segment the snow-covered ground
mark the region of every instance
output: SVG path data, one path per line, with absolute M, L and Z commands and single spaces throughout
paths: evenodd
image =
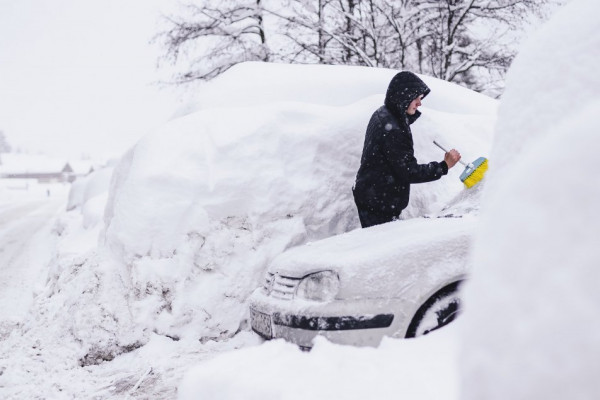
M 4 337 L 10 326 L 23 318 L 31 305 L 34 297 L 45 283 L 46 265 L 55 245 L 52 232 L 52 220 L 63 205 L 68 186 L 62 184 L 40 185 L 33 181 L 22 180 L 14 181 L 0 181 L 0 192 L 2 196 L 0 203 L 0 305 L 0 337 Z
M 0 342 L 0 398 L 208 398 L 212 399 L 389 398 L 434 399 L 481 398 L 598 398 L 592 372 L 598 371 L 598 331 L 594 316 L 599 300 L 593 286 L 597 274 L 600 219 L 595 205 L 600 199 L 594 173 L 599 83 L 594 71 L 600 49 L 594 20 L 599 7 L 594 0 L 574 0 L 527 44 L 511 72 L 500 111 L 484 196 L 483 219 L 466 314 L 459 323 L 417 340 L 385 340 L 378 349 L 337 346 L 320 339 L 309 354 L 281 341 L 264 343 L 248 329 L 246 298 L 260 283 L 268 261 L 289 247 L 355 229 L 358 223 L 350 191 L 358 165 L 366 124 L 373 110 L 382 104 L 386 86 L 396 71 L 334 66 L 293 66 L 253 63 L 239 65 L 209 84 L 175 119 L 151 132 L 117 162 L 75 184 L 58 213 L 40 209 L 45 221 L 6 218 L 0 226 L 0 232 L 17 232 L 18 245 L 43 249 L 26 268 L 32 287 L 3 300 L 3 308 L 17 303 L 22 308 L 3 321 Z M 460 150 L 466 159 L 489 155 L 496 115 L 496 101 L 447 83 L 424 76 L 433 91 L 424 101 L 423 116 L 413 127 L 417 157 L 423 162 L 443 158 L 431 141 L 435 139 Z M 438 182 L 415 186 L 405 218 L 419 217 L 439 210 L 463 192 L 459 168 Z M 1 210 L 25 205 L 13 190 L 3 189 Z M 542 388 L 542 378 L 562 383 L 563 391 Z M 582 324 L 586 327 L 573 332 L 568 329 Z M 549 368 L 556 361 L 565 368 Z M 541 331 L 557 335 L 534 336 Z M 8 288 L 12 278 L 1 281 Z
M 384 339 L 377 349 L 335 345 L 319 337 L 310 353 L 302 352 L 295 346 L 280 340 L 272 341 L 260 346 L 227 353 L 190 369 L 179 387 L 179 399 L 192 399 L 298 400 L 307 399 L 393 399 L 402 398 L 436 400 L 443 399 L 450 400 L 459 398 L 457 325 L 451 325 L 446 329 L 439 330 L 419 339 Z

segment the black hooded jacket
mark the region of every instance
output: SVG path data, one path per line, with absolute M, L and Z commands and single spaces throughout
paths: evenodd
M 409 104 L 420 95 L 426 96 L 430 91 L 426 84 L 413 73 L 404 71 L 397 74 L 391 81 L 386 94 L 385 105 L 374 112 L 367 127 L 360 167 L 357 174 L 354 190 L 354 196 L 360 215 L 365 213 L 391 221 L 394 217 L 398 217 L 403 209 L 409 204 L 410 184 L 437 180 L 448 172 L 448 166 L 444 161 L 419 164 L 414 156 L 413 141 L 410 125 L 420 116 L 419 110 L 413 115 L 405 114 Z

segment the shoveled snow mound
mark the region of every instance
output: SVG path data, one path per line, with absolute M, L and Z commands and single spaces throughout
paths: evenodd
M 179 116 L 206 108 L 246 106 L 288 101 L 333 106 L 344 106 L 374 95 L 380 96 L 386 92 L 389 82 L 398 71 L 389 69 L 352 66 L 303 65 L 289 65 L 249 62 L 233 66 L 227 73 L 212 81 L 205 83 L 199 88 L 195 101 L 191 102 L 179 111 Z M 497 106 L 497 101 L 449 82 L 426 76 L 420 76 L 433 90 L 424 103 L 426 108 L 452 113 L 465 114 L 495 114 Z
M 385 338 L 378 349 L 335 345 L 320 337 L 316 337 L 315 344 L 310 353 L 300 351 L 297 346 L 278 340 L 266 343 L 261 346 L 228 353 L 190 369 L 178 389 L 178 400 L 210 399 L 229 400 L 291 400 L 314 399 L 388 399 L 405 398 L 415 400 L 458 400 L 458 384 L 456 356 L 457 351 L 456 326 L 452 325 L 418 340 L 402 340 Z
M 600 82 L 597 71 L 600 60 L 600 35 L 597 22 L 600 6 L 596 0 L 576 0 L 568 4 L 527 43 L 511 68 L 499 113 L 491 166 L 482 208 L 481 226 L 474 252 L 475 269 L 466 290 L 466 306 L 462 356 L 463 399 L 513 399 L 597 399 L 600 395 L 600 322 L 598 318 L 600 268 L 600 193 L 597 150 L 600 146 Z
M 219 107 L 205 108 L 177 119 L 148 135 L 128 153 L 116 170 L 105 216 L 106 231 L 104 242 L 112 257 L 128 267 L 135 290 L 135 314 L 141 326 L 169 336 L 228 337 L 239 330 L 247 312 L 245 302 L 250 293 L 260 284 L 265 267 L 272 258 L 290 246 L 344 232 L 359 226 L 351 191 L 362 150 L 365 128 L 372 112 L 383 103 L 383 93 L 345 105 L 321 104 L 281 101 L 275 95 L 287 99 L 294 90 L 300 90 L 298 98 L 302 99 L 306 89 L 295 85 L 299 67 L 251 63 L 237 67 L 213 84 L 221 86 L 219 92 L 239 99 L 229 107 L 215 99 Z M 430 143 L 433 139 L 464 146 L 467 152 L 478 154 L 486 150 L 495 114 L 470 114 L 488 98 L 431 78 L 432 93 L 438 93 L 439 108 L 453 104 L 460 92 L 475 103 L 467 115 L 424 109 L 424 115 L 415 126 L 416 154 L 424 161 L 441 160 L 444 154 Z M 431 212 L 437 202 L 445 202 L 463 190 L 456 169 L 451 176 L 434 183 L 416 186 L 406 218 Z M 241 103 L 237 79 L 245 74 L 244 82 L 260 81 L 265 93 L 272 93 L 268 104 L 264 98 L 261 104 Z M 325 81 L 318 71 L 323 71 L 334 90 L 341 81 L 348 85 L 346 67 L 311 67 L 307 71 L 318 82 Z M 374 77 L 382 77 L 378 87 L 387 86 L 388 75 L 372 69 L 350 68 L 359 82 L 373 82 Z M 332 89 L 312 87 L 311 98 L 323 100 Z M 291 84 L 288 92 L 281 83 L 284 75 Z M 340 71 L 336 81 L 331 69 Z
M 77 200 L 85 203 L 57 219 L 54 231 L 60 243 L 49 265 L 47 284 L 38 296 L 28 317 L 0 346 L 1 354 L 10 359 L 11 368 L 0 373 L 0 385 L 9 383 L 16 398 L 25 398 L 38 391 L 67 397 L 68 381 L 59 384 L 44 380 L 47 375 L 70 379 L 59 371 L 89 368 L 141 347 L 156 334 L 184 342 L 228 339 L 241 330 L 247 330 L 247 297 L 261 282 L 268 263 L 287 247 L 358 228 L 358 220 L 351 192 L 362 149 L 365 127 L 373 111 L 383 103 L 385 89 L 394 72 L 367 68 L 312 66 L 303 74 L 302 67 L 251 63 L 238 66 L 211 83 L 215 104 L 206 103 L 148 134 L 121 159 L 114 171 L 107 197 L 91 178 Z M 495 101 L 457 86 L 425 77 L 433 92 L 424 103 L 422 118 L 413 126 L 416 154 L 420 161 L 442 160 L 443 153 L 430 143 L 434 138 L 457 148 L 470 159 L 487 153 L 495 116 Z M 415 186 L 405 218 L 432 213 L 464 190 L 455 168 L 449 176 L 437 182 Z M 257 102 L 248 95 L 241 101 L 242 83 L 258 82 Z M 341 90 L 354 92 L 346 101 L 327 97 Z M 298 85 L 298 75 L 310 76 L 319 86 Z M 103 219 L 98 222 L 98 211 L 106 200 Z M 464 105 L 458 113 L 456 103 Z

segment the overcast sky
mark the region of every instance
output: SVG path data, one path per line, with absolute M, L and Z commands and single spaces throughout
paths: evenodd
M 148 43 L 158 30 L 160 13 L 168 14 L 176 8 L 177 0 L 0 0 L 0 130 L 4 131 L 11 146 L 25 151 L 72 157 L 77 157 L 86 154 L 96 159 L 119 156 L 140 137 L 168 119 L 180 106 L 182 99 L 175 89 L 161 89 L 155 82 L 168 77 L 168 72 L 157 70 L 156 65 L 160 50 L 157 45 Z
M 0 0 L 0 128 L 6 135 L 13 148 L 62 156 L 77 157 L 84 153 L 96 158 L 119 155 L 145 133 L 168 119 L 179 105 L 174 90 L 162 90 L 154 83 L 166 75 L 155 70 L 159 47 L 148 43 L 156 31 L 159 14 L 173 8 L 174 0 L 138 0 L 134 1 L 114 0 Z

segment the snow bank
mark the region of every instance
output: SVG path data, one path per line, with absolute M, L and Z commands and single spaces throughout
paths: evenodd
M 474 250 L 475 270 L 467 287 L 462 357 L 463 399 L 596 399 L 600 394 L 600 383 L 596 377 L 600 367 L 600 324 L 597 317 L 600 294 L 596 285 L 600 278 L 600 188 L 598 184 L 597 151 L 599 144 L 600 81 L 596 70 L 600 60 L 600 34 L 597 28 L 597 17 L 600 7 L 595 0 L 577 0 L 568 4 L 525 45 L 511 68 L 499 113 L 492 155 L 481 220 L 482 224 Z
M 114 169 L 111 165 L 96 170 L 87 176 L 79 178 L 71 184 L 66 208 L 68 212 L 79 208 L 83 217 L 82 224 L 86 230 L 95 226 L 103 220 L 104 212 L 108 196 L 108 192 Z
M 276 102 L 296 102 L 334 106 L 344 106 L 374 95 L 380 96 L 383 104 L 383 96 L 386 92 L 389 82 L 398 71 L 389 69 L 352 66 L 274 64 L 254 62 L 247 62 L 233 67 L 224 74 L 200 87 L 196 99 L 177 112 L 179 116 L 203 109 L 219 107 L 234 107 L 266 104 Z M 466 114 L 495 114 L 497 106 L 497 101 L 454 84 L 427 76 L 420 76 L 433 89 L 425 103 L 425 107 L 451 113 Z
M 84 201 L 84 195 L 86 186 L 88 181 L 87 177 L 80 177 L 72 183 L 69 191 L 66 209 L 68 212 L 82 205 Z
M 310 353 L 300 351 L 297 346 L 278 340 L 271 341 L 263 345 L 228 353 L 190 369 L 178 389 L 178 400 L 208 399 L 233 400 L 290 400 L 313 399 L 342 399 L 351 400 L 408 398 L 414 400 L 452 400 L 458 398 L 458 381 L 456 364 L 457 342 L 455 336 L 456 326 L 452 325 L 447 328 L 417 340 L 397 340 L 385 338 L 378 349 L 335 345 L 318 336 Z
M 262 280 L 269 261 L 290 246 L 351 230 L 359 226 L 351 191 L 360 158 L 366 125 L 373 111 L 383 103 L 386 86 L 395 72 L 364 68 L 277 65 L 251 63 L 240 65 L 218 78 L 202 95 L 205 103 L 189 108 L 189 112 L 148 134 L 116 164 L 106 193 L 108 172 L 87 181 L 73 198 L 74 209 L 59 217 L 53 230 L 59 242 L 51 261 L 46 285 L 37 297 L 30 314 L 0 346 L 1 353 L 10 358 L 12 367 L 0 373 L 0 385 L 9 383 L 16 398 L 33 393 L 32 382 L 52 395 L 66 397 L 68 383 L 52 384 L 43 380 L 48 375 L 71 379 L 59 371 L 90 371 L 106 362 L 135 352 L 158 334 L 183 343 L 220 341 L 248 330 L 246 299 Z M 448 83 L 425 77 L 432 91 L 424 103 L 422 118 L 414 126 L 415 150 L 420 161 L 442 160 L 443 153 L 430 143 L 435 139 L 458 148 L 468 159 L 486 155 L 495 118 L 495 101 Z M 464 190 L 455 168 L 447 178 L 425 185 L 415 185 L 405 218 L 433 213 Z M 34 360 L 29 356 L 33 345 L 37 355 Z
M 385 92 L 391 71 L 361 68 L 309 66 L 301 73 L 303 67 L 249 63 L 233 68 L 202 93 L 206 101 L 197 111 L 179 118 L 152 132 L 133 148 L 117 167 L 106 210 L 104 244 L 113 258 L 129 268 L 136 295 L 135 312 L 140 324 L 154 331 L 176 337 L 228 337 L 243 328 L 247 297 L 261 282 L 265 267 L 272 258 L 290 246 L 344 232 L 359 227 L 351 192 L 361 153 L 365 127 L 372 112 L 382 104 L 384 93 L 370 95 L 374 88 Z M 424 115 L 415 128 L 416 153 L 425 161 L 441 159 L 443 155 L 431 142 L 435 139 L 460 146 L 477 155 L 487 147 L 494 118 L 493 100 L 439 80 L 429 79 L 433 94 L 437 93 L 437 109 L 424 109 Z M 415 187 L 406 217 L 422 215 L 432 210 L 436 202 L 449 200 L 463 189 L 456 175 L 434 183 Z M 459 114 L 447 112 L 457 98 L 472 105 Z

